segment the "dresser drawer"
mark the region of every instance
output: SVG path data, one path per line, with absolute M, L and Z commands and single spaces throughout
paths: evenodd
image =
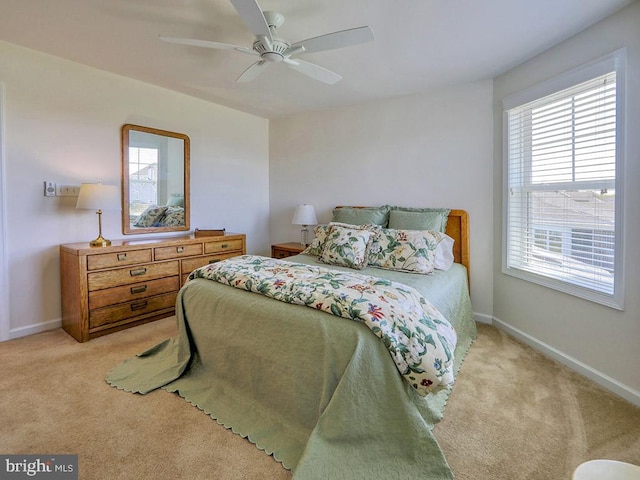
M 243 247 L 243 243 L 242 239 L 222 240 L 206 242 L 204 245 L 204 254 L 219 253 L 223 253 L 229 251 L 242 251 Z
M 173 292 L 165 294 L 120 304 L 96 309 L 89 312 L 89 327 L 90 329 L 117 322 L 130 318 L 152 313 L 166 309 L 175 308 L 175 304 L 177 292 Z
M 216 263 L 222 260 L 236 256 L 238 254 L 232 253 L 228 254 L 213 255 L 191 259 L 186 259 L 181 261 L 182 265 L 182 273 L 188 274 L 195 269 L 209 264 Z
M 189 274 L 194 270 L 198 268 L 209 264 L 216 263 L 223 260 L 234 257 L 238 255 L 237 253 L 230 253 L 228 254 L 222 254 L 182 260 L 182 264 L 181 268 L 182 274 L 182 284 L 184 284 Z
M 109 271 L 88 273 L 88 290 L 93 291 L 107 288 L 133 284 L 164 277 L 179 275 L 179 265 L 178 261 L 169 261 L 150 264 L 138 265 L 125 268 L 114 269 Z
M 294 255 L 290 250 L 280 249 L 276 247 L 272 248 L 272 257 L 278 259 L 286 258 L 290 256 Z
M 141 249 L 139 250 L 133 250 L 124 252 L 89 255 L 87 257 L 87 269 L 91 271 L 94 270 L 109 268 L 124 266 L 134 264 L 151 262 L 152 258 L 152 249 Z
M 99 290 L 94 291 L 89 293 L 89 309 L 92 310 L 98 308 L 148 297 L 170 292 L 176 292 L 180 288 L 178 275 L 173 277 L 164 278 L 145 282 Z
M 280 259 L 285 258 L 302 253 L 306 247 L 300 243 L 296 242 L 289 242 L 287 243 L 276 244 L 271 246 L 271 255 L 273 258 Z
M 154 248 L 154 256 L 156 261 L 190 256 L 203 255 L 203 249 L 202 244 L 198 243 L 196 244 L 189 244 L 166 247 L 160 247 Z

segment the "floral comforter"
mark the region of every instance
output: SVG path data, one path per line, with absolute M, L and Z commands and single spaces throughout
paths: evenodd
M 457 339 L 455 330 L 439 311 L 413 288 L 396 282 L 354 272 L 335 271 L 324 267 L 296 263 L 257 256 L 245 255 L 202 267 L 192 272 L 188 279 L 203 278 L 264 295 L 288 303 L 307 306 L 341 317 L 358 321 L 364 324 L 383 341 L 402 376 L 422 397 L 454 381 L 453 354 Z

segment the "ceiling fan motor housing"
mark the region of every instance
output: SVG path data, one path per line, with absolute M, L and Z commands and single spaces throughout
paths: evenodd
M 284 40 L 274 37 L 273 38 L 271 44 L 271 48 L 268 48 L 261 40 L 256 40 L 253 45 L 253 49 L 258 52 L 263 60 L 273 62 L 278 62 L 283 60 L 285 52 L 290 48 L 290 44 Z

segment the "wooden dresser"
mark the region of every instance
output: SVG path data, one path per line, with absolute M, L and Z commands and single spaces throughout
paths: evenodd
M 246 253 L 246 235 L 229 233 L 222 236 L 208 237 L 181 236 L 150 240 L 114 241 L 110 247 L 91 247 L 86 243 L 60 244 L 62 307 L 62 327 L 72 336 L 80 342 L 123 329 L 173 315 L 177 293 L 192 270 L 201 266 Z

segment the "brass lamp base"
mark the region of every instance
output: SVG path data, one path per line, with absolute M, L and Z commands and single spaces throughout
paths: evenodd
M 101 219 L 102 211 L 98 209 L 96 213 L 98 217 L 99 229 L 99 236 L 94 240 L 89 243 L 90 247 L 105 247 L 111 245 L 111 241 L 106 239 L 102 235 L 102 224 Z
M 100 236 L 88 244 L 92 247 L 104 247 L 109 246 L 111 245 L 111 241 L 107 239 L 103 238 L 100 234 Z

